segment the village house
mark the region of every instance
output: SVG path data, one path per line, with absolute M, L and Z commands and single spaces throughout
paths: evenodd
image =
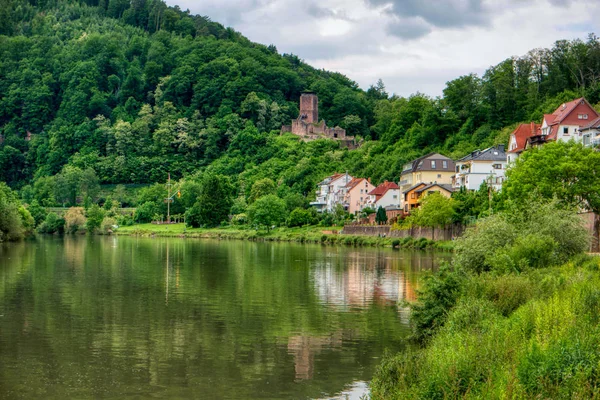
M 505 177 L 505 173 L 507 162 L 507 156 L 504 145 L 499 145 L 482 150 L 477 150 L 462 158 L 456 162 L 456 171 L 453 184 L 454 189 L 460 189 L 462 186 L 468 190 L 478 190 L 484 181 L 495 190 L 500 190 Z
M 407 189 L 404 193 L 404 197 L 403 201 L 404 205 L 404 212 L 409 213 L 420 205 L 420 200 L 429 194 L 437 192 L 448 198 L 450 198 L 454 190 L 451 184 L 441 184 L 435 183 L 431 184 L 419 183 Z
M 400 209 L 400 189 L 397 183 L 385 181 L 368 193 L 369 197 L 368 204 L 369 207 L 376 210 L 380 207 L 387 209 Z
M 339 141 L 342 146 L 352 149 L 357 147 L 354 136 L 346 136 L 346 130 L 337 126 L 332 128 L 327 126 L 324 120 L 319 121 L 318 98 L 314 93 L 307 92 L 301 94 L 300 101 L 300 115 L 295 120 L 291 121 L 291 125 L 284 125 L 281 129 L 281 134 L 288 132 L 298 136 L 305 141 L 310 141 L 325 138 Z
M 510 135 L 508 160 L 509 164 L 515 161 L 522 152 L 529 148 L 540 146 L 551 141 L 569 141 L 582 142 L 586 145 L 591 145 L 592 134 L 596 136 L 597 132 L 593 127 L 593 123 L 600 116 L 587 101 L 585 98 L 579 98 L 567 103 L 562 104 L 551 114 L 545 114 L 542 121 L 541 126 L 534 123 L 526 124 L 522 124 Z
M 344 196 L 344 203 L 349 213 L 356 215 L 366 207 L 369 197 L 368 193 L 376 188 L 370 181 L 370 179 L 360 178 L 354 178 L 343 188 Z
M 451 159 L 438 153 L 430 153 L 405 164 L 402 171 L 399 184 L 402 203 L 408 189 L 420 183 L 432 184 L 436 183 L 452 185 L 452 180 L 455 173 L 455 162 Z M 403 204 L 399 205 L 404 208 Z
M 590 122 L 586 125 L 582 126 L 580 129 L 582 137 L 582 142 L 584 146 L 588 146 L 597 147 L 600 145 L 600 117 L 597 117 Z
M 318 212 L 325 212 L 323 211 L 333 212 L 337 204 L 343 204 L 344 202 L 345 188 L 354 178 L 347 173 L 342 174 L 335 174 L 324 179 L 324 180 L 317 184 L 318 188 L 316 192 L 316 200 L 310 203 L 310 205 L 316 208 Z

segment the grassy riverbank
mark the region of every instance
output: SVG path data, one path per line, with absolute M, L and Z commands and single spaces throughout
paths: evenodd
M 464 294 L 448 315 L 445 325 L 432 339 L 425 348 L 399 354 L 384 361 L 371 385 L 373 399 L 503 398 L 597 398 L 600 394 L 600 285 L 599 258 L 583 257 L 559 267 L 531 271 L 518 275 L 499 276 L 489 273 L 466 278 Z
M 384 247 L 395 247 L 399 248 L 452 250 L 454 243 L 445 241 L 433 241 L 425 239 L 414 239 L 410 238 L 402 239 L 395 238 L 351 235 L 344 235 L 338 234 L 344 227 L 319 227 L 315 226 L 292 228 L 282 227 L 273 229 L 268 232 L 238 227 L 226 227 L 206 229 L 202 228 L 189 228 L 182 224 L 157 225 L 153 224 L 142 224 L 120 227 L 115 234 L 120 235 L 155 236 L 164 237 L 199 238 L 233 239 L 263 241 L 280 241 L 306 243 L 319 243 L 333 245 L 337 244 L 355 246 Z
M 589 248 L 590 237 L 582 219 L 573 211 L 561 209 L 558 202 L 546 203 L 531 203 L 524 212 L 498 213 L 481 220 L 456 241 L 454 258 L 451 264 L 425 278 L 417 301 L 411 305 L 411 323 L 415 339 L 413 348 L 384 360 L 371 383 L 371 399 L 514 398 L 569 399 L 600 398 L 600 257 L 584 254 Z

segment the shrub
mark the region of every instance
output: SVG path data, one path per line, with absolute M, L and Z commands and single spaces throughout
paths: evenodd
M 247 214 L 243 213 L 239 213 L 241 214 L 234 215 L 231 220 L 232 224 L 235 225 L 243 225 L 247 224 L 248 220 L 248 218 Z
M 141 205 L 136 208 L 135 213 L 133 219 L 138 223 L 148 223 L 152 221 L 152 217 L 159 212 L 159 207 L 153 202 L 147 201 Z
M 399 239 L 394 239 L 392 242 L 392 248 L 397 248 L 399 247 L 401 242 L 400 241 Z
M 104 218 L 105 211 L 101 208 L 98 205 L 94 204 L 87 210 L 87 214 L 86 228 L 89 233 L 94 233 L 97 229 L 101 227 L 102 222 Z
M 43 223 L 38 226 L 38 232 L 43 233 L 52 234 L 57 233 L 62 234 L 64 231 L 65 220 L 56 214 L 52 212 L 47 214 L 46 218 Z
M 540 268 L 565 262 L 571 257 L 589 249 L 589 235 L 583 224 L 583 220 L 573 211 L 560 209 L 556 202 L 541 204 L 533 201 L 524 209 L 512 209 L 503 214 L 498 214 L 482 219 L 473 227 L 469 228 L 463 237 L 457 240 L 455 262 L 470 271 L 478 273 L 491 270 L 501 273 L 516 271 L 522 271 L 527 268 Z
M 112 234 L 115 229 L 116 224 L 117 226 L 117 222 L 115 218 L 111 217 L 104 217 L 101 224 L 100 229 L 101 233 L 106 235 L 107 234 Z
M 299 208 L 295 208 L 290 214 L 287 220 L 287 225 L 290 227 L 297 227 L 307 225 L 312 225 L 315 221 L 312 214 L 310 210 Z
M 86 219 L 83 213 L 83 209 L 78 207 L 70 207 L 64 216 L 65 222 L 65 233 L 76 233 L 80 230 L 85 229 Z
M 419 291 L 419 298 L 417 302 L 411 305 L 411 322 L 413 326 L 415 336 L 418 341 L 423 342 L 433 335 L 445 322 L 448 313 L 454 306 L 463 289 L 465 282 L 464 273 L 454 266 L 443 265 L 437 273 L 426 276 L 424 282 L 423 288 Z

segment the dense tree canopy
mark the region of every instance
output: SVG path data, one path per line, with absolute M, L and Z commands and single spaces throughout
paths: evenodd
M 21 191 L 23 199 L 44 206 L 71 205 L 100 200 L 99 184 L 150 184 L 165 181 L 169 171 L 174 179 L 186 178 L 181 199 L 175 199 L 173 212 L 182 213 L 196 203 L 202 173 L 225 176 L 231 180 L 234 196 L 248 203 L 268 193 L 285 200 L 289 213 L 314 198 L 314 185 L 330 173 L 347 171 L 354 176 L 370 177 L 375 182 L 398 179 L 405 162 L 434 150 L 457 158 L 479 147 L 505 142 L 515 123 L 539 118 L 563 102 L 584 94 L 594 104 L 600 101 L 600 41 L 593 35 L 583 40 L 559 41 L 550 49 L 536 49 L 521 57 L 513 57 L 489 68 L 481 77 L 471 73 L 448 82 L 440 99 L 417 93 L 408 97 L 389 96 L 381 79 L 365 91 L 342 74 L 314 69 L 292 54 L 278 54 L 276 47 L 253 43 L 232 29 L 160 1 L 54 1 L 8 0 L 0 5 L 0 180 Z M 339 125 L 365 142 L 358 150 L 347 151 L 328 139 L 302 143 L 296 136 L 279 133 L 280 127 L 298 115 L 298 97 L 307 89 L 319 95 L 320 116 L 331 126 Z M 162 185 L 146 198 L 130 203 L 147 204 L 142 220 L 166 214 Z

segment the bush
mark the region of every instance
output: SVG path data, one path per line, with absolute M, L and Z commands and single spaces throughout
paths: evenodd
M 66 213 L 64 217 L 65 221 L 65 233 L 76 233 L 80 230 L 85 229 L 86 219 L 83 213 L 83 209 L 78 207 L 71 207 Z
M 297 227 L 307 225 L 312 225 L 315 221 L 312 214 L 310 210 L 299 208 L 295 208 L 290 214 L 287 220 L 287 225 L 290 227 Z
M 115 229 L 115 226 L 117 226 L 117 222 L 115 218 L 111 217 L 105 217 L 102 221 L 100 228 L 101 233 L 106 235 L 109 234 L 113 233 Z
M 573 256 L 588 250 L 590 238 L 581 218 L 573 211 L 560 209 L 556 202 L 543 204 L 532 202 L 524 210 L 512 209 L 503 214 L 497 214 L 480 220 L 475 226 L 468 229 L 464 236 L 457 240 L 455 262 L 470 271 L 478 273 L 491 270 L 501 273 L 524 270 L 528 268 L 540 268 L 563 263 Z
M 160 212 L 159 207 L 153 202 L 147 201 L 141 205 L 136 208 L 133 219 L 137 223 L 147 223 L 151 222 L 154 215 Z
M 87 215 L 86 227 L 88 233 L 93 233 L 100 228 L 105 215 L 105 211 L 97 205 L 93 204 L 87 211 Z
M 394 239 L 392 242 L 392 248 L 397 248 L 399 247 L 401 242 L 400 241 L 399 239 Z
M 454 266 L 446 265 L 441 267 L 437 273 L 426 276 L 424 282 L 423 288 L 419 291 L 419 298 L 417 302 L 411 305 L 411 322 L 413 326 L 415 338 L 421 343 L 431 337 L 440 327 L 444 325 L 448 312 L 453 308 L 463 289 L 465 282 L 464 273 Z
M 35 222 L 35 226 L 37 226 L 43 222 L 45 220 L 47 213 L 44 207 L 40 206 L 38 202 L 34 199 L 29 206 L 28 209 L 34 219 Z
M 51 234 L 57 233 L 61 234 L 64 233 L 65 220 L 54 213 L 51 212 L 47 214 L 46 218 L 43 223 L 38 226 L 38 232 L 42 233 Z
M 237 214 L 232 217 L 231 221 L 233 225 L 244 225 L 248 223 L 248 218 L 247 214 L 243 213 L 239 213 L 241 214 Z

